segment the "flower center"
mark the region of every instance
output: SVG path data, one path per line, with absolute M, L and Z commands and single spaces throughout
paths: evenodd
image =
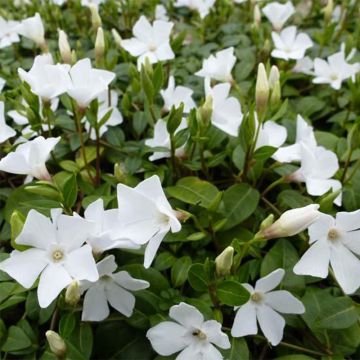
M 251 300 L 256 303 L 260 303 L 263 299 L 263 295 L 261 293 L 257 292 L 253 293 L 251 296 Z
M 62 250 L 57 249 L 52 252 L 52 257 L 53 261 L 58 262 L 62 260 L 64 256 L 64 254 Z
M 333 74 L 330 76 L 331 80 L 337 80 L 338 78 L 338 74 Z
M 206 340 L 207 338 L 206 334 L 199 329 L 197 329 L 193 331 L 192 334 L 192 335 L 197 337 L 201 340 Z
M 150 52 L 155 52 L 157 48 L 155 45 L 151 44 L 150 43 L 149 47 L 148 47 Z
M 335 228 L 331 228 L 328 232 L 328 235 L 327 236 L 329 240 L 333 242 L 337 240 L 340 236 L 340 235 L 339 231 Z
M 160 214 L 159 221 L 161 223 L 165 225 L 169 224 L 170 219 L 168 215 L 164 214 Z

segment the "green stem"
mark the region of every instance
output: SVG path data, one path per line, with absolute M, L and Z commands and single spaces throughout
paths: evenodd
M 278 185 L 283 183 L 284 181 L 284 177 L 282 177 L 278 179 L 269 185 L 261 194 L 262 198 L 264 196 L 271 190 Z

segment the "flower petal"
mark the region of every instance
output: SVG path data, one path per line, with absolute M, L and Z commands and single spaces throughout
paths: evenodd
M 273 289 L 279 285 L 283 278 L 285 274 L 285 272 L 283 269 L 279 268 L 272 272 L 266 276 L 258 280 L 257 281 L 255 285 L 255 291 L 259 291 L 265 293 Z
M 259 323 L 261 329 L 264 335 L 270 342 L 274 346 L 278 345 L 283 337 L 283 331 L 285 326 L 285 322 L 284 318 L 271 308 L 265 305 L 263 305 L 257 308 L 257 316 Z
M 83 308 L 81 320 L 84 321 L 101 321 L 107 318 L 110 312 L 104 288 L 102 285 L 96 285 L 89 288 L 85 295 L 83 304 Z
M 223 333 L 221 329 L 221 325 L 218 321 L 212 320 L 208 320 L 210 321 L 206 321 L 202 326 L 201 329 L 206 335 L 209 342 L 214 344 L 219 347 L 225 349 L 229 349 L 231 346 L 228 336 L 224 333 Z
M 160 231 L 152 237 L 146 247 L 144 257 L 144 266 L 145 268 L 149 268 L 155 257 L 161 243 L 163 239 L 168 231 Z
M 170 309 L 169 314 L 170 317 L 175 320 L 182 325 L 187 328 L 200 327 L 204 321 L 204 317 L 203 316 L 198 309 L 193 306 L 187 304 L 182 301 L 180 304 L 172 306 Z
M 336 216 L 336 225 L 347 231 L 351 231 L 360 229 L 360 210 L 355 210 L 357 211 L 349 212 L 338 212 Z
M 135 291 L 136 291 L 148 288 L 150 285 L 147 281 L 133 278 L 128 272 L 124 271 L 119 271 L 121 272 L 118 272 L 112 276 L 115 282 L 122 287 L 128 290 Z
M 256 313 L 255 306 L 249 302 L 241 306 L 237 311 L 235 316 L 233 325 L 231 331 L 231 335 L 234 337 L 241 337 L 243 336 L 257 334 L 258 331 L 256 319 Z
M 266 304 L 270 306 L 273 309 L 281 313 L 294 314 L 301 314 L 305 312 L 304 304 L 289 292 L 284 290 L 278 290 L 276 291 L 270 292 L 266 294 Z
M 115 282 L 110 282 L 105 285 L 105 292 L 108 300 L 111 306 L 124 315 L 128 317 L 132 315 L 135 304 L 135 298 L 133 294 L 117 285 Z

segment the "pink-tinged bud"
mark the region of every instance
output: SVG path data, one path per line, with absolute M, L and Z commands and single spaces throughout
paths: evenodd
M 278 220 L 273 223 L 272 225 L 261 231 L 262 237 L 268 240 L 270 239 L 291 236 L 295 235 L 301 232 L 309 227 L 313 222 L 317 220 L 320 214 L 318 210 L 319 206 L 318 204 L 312 204 L 307 206 L 300 208 L 289 210 L 283 213 Z

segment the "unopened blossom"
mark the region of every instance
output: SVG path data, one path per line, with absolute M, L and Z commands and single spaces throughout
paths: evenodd
M 318 84 L 330 84 L 331 87 L 336 90 L 340 90 L 342 82 L 350 78 L 353 78 L 360 70 L 360 63 L 349 64 L 345 56 L 345 52 L 342 50 L 330 56 L 325 60 L 319 58 L 315 58 L 314 63 L 314 76 L 313 83 Z
M 19 42 L 20 40 L 19 36 L 16 30 L 16 26 L 19 24 L 17 21 L 7 20 L 0 16 L 0 49 L 3 48 L 7 47 L 14 43 Z
M 338 158 L 335 153 L 320 146 L 313 148 L 302 142 L 301 145 L 301 165 L 299 169 L 291 175 L 289 176 L 289 180 L 305 182 L 307 191 L 311 196 L 320 196 L 326 194 L 329 190 L 336 191 L 342 188 L 341 181 L 332 178 L 339 168 Z M 339 206 L 341 205 L 341 193 L 334 201 L 334 203 Z
M 67 64 L 71 64 L 72 57 L 70 44 L 69 43 L 67 35 L 63 30 L 59 29 L 58 32 L 58 45 L 61 56 L 63 62 Z
M 0 101 L 0 144 L 4 142 L 10 138 L 16 135 L 16 131 L 6 124 L 4 112 L 4 102 L 2 101 Z
M 159 4 L 155 6 L 155 19 L 158 20 L 168 21 L 169 19 L 166 9 L 163 5 Z
M 141 65 L 145 63 L 147 57 L 150 63 L 156 63 L 160 61 L 170 60 L 174 58 L 175 55 L 170 46 L 170 34 L 173 27 L 174 23 L 161 20 L 155 20 L 151 26 L 149 21 L 145 16 L 141 16 L 135 24 L 133 28 L 133 38 L 124 40 L 121 41 L 121 46 L 132 55 L 138 58 L 137 61 L 138 69 L 141 69 Z
M 273 28 L 277 31 L 280 31 L 289 18 L 295 13 L 295 9 L 291 1 L 289 1 L 284 4 L 277 2 L 273 2 L 266 5 L 262 10 L 262 11 L 267 18 L 272 24 Z
M 174 76 L 169 76 L 168 86 L 165 90 L 161 90 L 160 93 L 164 101 L 164 109 L 169 112 L 172 106 L 179 107 L 182 102 L 184 105 L 184 110 L 187 114 L 192 109 L 197 106 L 192 98 L 193 90 L 187 87 L 183 86 L 176 86 Z
M 201 18 L 202 19 L 206 17 L 209 13 L 211 8 L 212 8 L 215 3 L 216 0 L 177 0 L 174 4 L 175 7 L 186 7 L 190 9 L 198 12 Z
M 237 138 L 239 130 L 243 117 L 241 110 L 241 106 L 238 100 L 234 97 L 229 97 L 229 94 L 231 85 L 228 83 L 218 84 L 211 88 L 210 83 L 210 79 L 206 77 L 205 82 L 205 92 L 206 96 L 212 98 L 212 108 L 211 121 L 213 125 L 228 134 Z
M 231 82 L 233 78 L 231 73 L 236 61 L 236 57 L 234 55 L 234 49 L 235 48 L 232 47 L 219 51 L 214 55 L 210 55 L 209 58 L 203 60 L 202 69 L 195 73 L 195 75 L 206 78 L 208 77 L 215 80 L 223 82 Z
M 155 351 L 162 356 L 166 356 L 180 352 L 175 359 L 219 360 L 224 359 L 217 347 L 228 350 L 231 346 L 228 337 L 221 329 L 221 324 L 214 320 L 205 321 L 203 315 L 193 306 L 182 302 L 171 307 L 169 313 L 171 320 L 162 322 L 148 330 L 146 335 Z
M 315 277 L 326 278 L 328 275 L 329 264 L 330 265 L 337 281 L 346 294 L 353 294 L 360 286 L 360 261 L 358 257 L 360 254 L 360 210 L 352 212 L 341 212 L 337 213 L 335 218 L 326 214 L 321 214 L 318 220 L 309 227 L 310 247 L 304 254 L 294 268 L 294 272 L 299 275 L 310 275 Z
M 92 68 L 91 62 L 89 58 L 84 59 L 80 60 L 72 66 L 69 73 L 71 78 L 71 84 L 67 91 L 68 95 L 74 99 L 79 107 L 85 109 L 90 103 L 93 100 L 99 96 L 108 89 L 108 85 L 115 79 L 115 73 L 105 70 Z
M 234 248 L 231 246 L 227 246 L 215 259 L 216 274 L 219 276 L 225 276 L 229 274 L 230 274 L 233 263 L 234 253 Z
M 50 153 L 58 142 L 60 141 L 60 137 L 56 138 L 46 138 L 40 136 L 32 140 L 17 146 L 15 151 L 9 153 L 0 160 L 0 170 L 10 173 L 16 174 L 27 175 L 38 179 L 47 180 L 51 178 L 45 164 L 50 155 Z
M 115 126 L 120 124 L 123 122 L 123 118 L 118 108 L 118 94 L 115 90 L 111 90 L 109 95 L 109 90 L 104 90 L 98 97 L 98 102 L 99 104 L 97 117 L 97 121 L 100 122 L 106 114 L 107 115 L 111 110 L 110 116 L 106 122 L 100 126 L 99 131 L 99 135 L 100 137 L 107 132 L 109 126 Z M 90 137 L 92 140 L 96 140 L 96 134 L 95 129 L 92 128 L 90 131 L 91 124 L 86 120 L 85 126 L 86 130 L 90 132 Z
M 301 301 L 299 300 L 289 292 L 285 290 L 272 290 L 278 286 L 286 273 L 283 269 L 277 269 L 266 276 L 258 280 L 253 288 L 250 284 L 242 284 L 251 293 L 249 301 L 245 304 L 235 308 L 236 313 L 231 332 L 232 337 L 240 337 L 248 335 L 254 335 L 258 333 L 257 321 L 264 335 L 273 346 L 278 345 L 282 339 L 285 325 L 285 319 L 278 313 L 289 314 L 303 314 L 305 309 Z
M 297 33 L 297 30 L 296 26 L 290 26 L 283 29 L 280 33 L 272 32 L 272 37 L 275 47 L 275 48 L 271 53 L 272 57 L 279 58 L 286 60 L 292 59 L 296 60 L 304 58 L 306 50 L 312 47 L 313 43 L 310 37 L 305 33 Z
M 133 278 L 128 272 L 124 271 L 115 272 L 117 268 L 114 255 L 110 255 L 97 263 L 97 269 L 99 274 L 99 278 L 96 282 L 82 281 L 81 286 L 82 292 L 85 292 L 81 321 L 101 321 L 107 318 L 110 312 L 109 304 L 119 312 L 127 317 L 131 316 L 133 312 L 135 304 L 135 297 L 131 292 L 142 290 L 148 288 L 150 284 L 146 281 Z
M 320 214 L 319 210 L 319 205 L 315 204 L 311 204 L 304 207 L 288 210 L 283 213 L 278 220 L 277 220 L 269 226 L 260 231 L 260 235 L 266 239 L 278 238 L 292 236 L 298 234 L 306 229 L 319 218 Z
M 21 68 L 18 69 L 19 77 L 24 81 L 29 84 L 31 91 L 45 101 L 49 101 L 62 94 L 67 91 L 71 84 L 69 73 L 70 66 L 65 64 L 58 64 L 54 65 L 51 54 L 47 54 L 43 55 L 39 55 L 35 57 L 32 68 L 27 72 Z
M 61 338 L 59 334 L 52 330 L 48 330 L 45 334 L 47 340 L 51 351 L 54 354 L 58 357 L 61 358 L 65 356 L 67 347 L 65 341 Z
M 70 284 L 74 279 L 96 281 L 99 277 L 95 262 L 89 245 L 83 245 L 91 227 L 87 221 L 81 218 L 60 214 L 56 211 L 52 211 L 52 220 L 35 210 L 30 210 L 21 233 L 15 240 L 16 244 L 30 246 L 27 250 L 22 251 L 14 250 L 6 260 L 0 263 L 0 269 L 8 274 L 25 288 L 31 288 L 40 274 L 37 292 L 40 307 L 46 308 L 55 300 L 62 290 Z
M 93 253 L 97 255 L 114 248 L 131 249 L 136 249 L 140 247 L 139 245 L 125 238 L 122 238 L 122 229 L 118 221 L 118 213 L 117 209 L 113 209 L 105 210 L 103 201 L 101 198 L 88 205 L 84 213 L 84 218 L 88 221 L 92 223 L 92 227 L 86 240 L 86 241 L 92 248 Z
M 124 237 L 140 245 L 146 244 L 144 259 L 144 265 L 147 269 L 151 264 L 163 239 L 168 232 L 177 232 L 181 230 L 181 225 L 177 218 L 176 213 L 171 207 L 163 191 L 159 177 L 155 175 L 139 183 L 134 189 L 123 184 L 118 184 L 117 189 L 118 205 L 119 207 L 118 218 L 124 230 Z
M 155 161 L 164 158 L 170 157 L 171 151 L 170 153 L 171 148 L 170 135 L 167 130 L 167 124 L 165 120 L 159 119 L 154 126 L 154 130 L 153 137 L 145 140 L 145 145 L 151 147 L 159 147 L 164 148 L 165 151 L 155 151 L 149 158 L 150 161 Z M 185 118 L 183 118 L 180 124 L 175 133 L 175 134 L 181 130 L 187 128 L 187 123 Z M 180 147 L 175 150 L 175 155 L 181 157 L 184 153 L 184 146 Z
M 266 111 L 270 93 L 270 88 L 268 78 L 265 67 L 263 63 L 259 63 L 258 67 L 255 90 L 255 94 L 256 110 L 259 115 L 261 119 L 263 115 L 264 115 Z
M 43 22 L 38 12 L 32 17 L 27 18 L 21 21 L 19 25 L 17 25 L 15 29 L 17 33 L 33 41 L 40 47 L 44 47 L 46 43 L 45 40 L 45 32 Z

